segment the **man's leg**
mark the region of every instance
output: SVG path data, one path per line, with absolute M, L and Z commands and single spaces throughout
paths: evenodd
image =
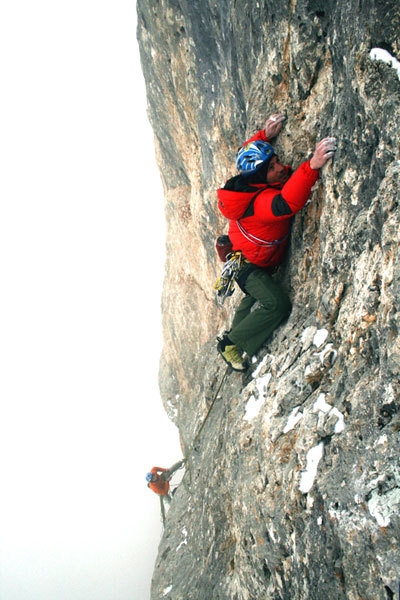
M 279 285 L 262 269 L 257 269 L 250 273 L 245 283 L 244 287 L 246 291 L 252 298 L 253 302 L 258 301 L 260 303 L 242 319 L 229 333 L 229 338 L 236 346 L 245 351 L 251 358 L 265 342 L 283 319 L 290 313 L 291 306 L 289 298 Z
M 241 301 L 235 313 L 231 328 L 218 342 L 217 350 L 225 361 L 233 370 L 240 371 L 245 371 L 248 367 L 248 361 L 243 359 L 243 350 L 237 347 L 233 341 L 231 340 L 230 331 L 234 330 L 249 314 L 256 300 L 247 294 Z
M 231 326 L 231 330 L 236 328 L 244 318 L 246 318 L 250 312 L 252 307 L 256 301 L 255 299 L 248 295 L 243 297 L 243 298 L 237 308 Z M 229 337 L 229 332 L 228 335 Z

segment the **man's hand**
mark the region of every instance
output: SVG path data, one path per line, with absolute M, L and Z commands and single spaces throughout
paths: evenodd
M 310 161 L 311 168 L 317 170 L 324 166 L 329 159 L 333 156 L 337 148 L 336 145 L 336 138 L 331 137 L 327 137 L 322 140 L 317 144 L 313 155 Z
M 286 118 L 284 114 L 277 113 L 270 116 L 266 122 L 264 132 L 265 130 L 265 135 L 267 139 L 271 139 L 277 136 L 281 129 L 284 121 Z

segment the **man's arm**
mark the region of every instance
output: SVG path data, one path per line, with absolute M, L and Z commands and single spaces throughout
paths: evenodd
M 281 195 L 288 205 L 293 214 L 297 212 L 305 205 L 310 195 L 312 187 L 319 177 L 319 171 L 333 156 L 336 150 L 336 139 L 332 137 L 327 137 L 318 142 L 313 155 L 310 160 L 304 163 L 295 171 L 286 184 L 282 187 Z
M 165 468 L 158 467 L 154 467 L 151 469 L 151 473 L 157 474 L 159 473 L 163 473 L 167 471 L 167 469 Z
M 277 113 L 270 116 L 266 121 L 264 129 L 260 130 L 250 138 L 244 142 L 242 146 L 254 141 L 259 141 L 257 140 L 268 142 L 274 138 L 278 135 L 282 128 L 283 123 L 286 118 L 282 113 Z
M 276 137 L 282 129 L 283 123 L 286 118 L 282 113 L 277 113 L 270 116 L 267 120 L 265 124 L 264 132 L 265 136 L 268 141 Z
M 311 159 L 301 164 L 283 187 L 280 193 L 273 200 L 271 206 L 271 210 L 274 217 L 286 217 L 297 212 L 303 208 L 307 201 L 311 193 L 311 189 L 319 177 L 319 169 L 323 167 L 334 154 L 336 150 L 336 138 L 329 137 L 324 139 L 317 143 L 314 153 Z
M 330 158 L 332 158 L 337 148 L 336 145 L 336 138 L 332 137 L 327 137 L 322 140 L 317 144 L 313 155 L 310 161 L 310 167 L 315 170 L 323 167 Z

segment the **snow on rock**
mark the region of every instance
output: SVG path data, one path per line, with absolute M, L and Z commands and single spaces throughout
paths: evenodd
M 163 596 L 161 597 L 163 597 L 167 596 L 172 589 L 172 585 L 170 585 L 166 587 L 163 591 Z
M 328 336 L 328 331 L 325 329 L 319 329 L 315 334 L 313 340 L 313 344 L 318 348 L 324 344 Z
M 333 344 L 327 344 L 327 345 L 319 354 L 321 364 L 325 364 L 324 363 L 326 359 L 330 354 L 330 362 L 331 366 L 335 361 L 337 356 L 337 351 L 333 348 Z
M 390 66 L 395 69 L 400 80 L 400 62 L 387 51 L 381 48 L 372 48 L 369 54 L 370 58 L 373 60 L 383 61 Z
M 329 343 L 319 352 L 314 352 L 309 358 L 309 364 L 306 365 L 304 372 L 304 376 L 306 380 L 310 381 L 313 379 L 320 379 L 324 371 L 329 370 L 333 365 L 337 357 L 337 351 L 333 348 L 333 344 Z
M 187 545 L 187 535 L 188 533 L 186 528 L 184 527 L 182 530 L 182 535 L 184 536 L 183 540 L 180 543 L 176 549 L 176 552 L 178 552 L 178 551 L 182 546 Z
M 261 361 L 252 374 L 252 378 L 254 379 L 258 378 L 259 375 L 261 371 L 268 361 L 272 362 L 274 361 L 274 357 L 270 354 L 266 354 Z
M 390 474 L 381 474 L 369 483 L 371 490 L 368 496 L 368 508 L 370 513 L 376 520 L 380 527 L 387 527 L 391 522 L 390 516 L 394 514 L 398 515 L 400 504 L 400 469 L 394 468 Z
M 344 416 L 338 409 L 334 407 L 330 412 L 329 415 L 335 416 L 337 417 L 337 421 L 334 428 L 334 432 L 337 433 L 341 433 L 344 429 Z
M 390 515 L 398 513 L 400 502 L 400 488 L 395 488 L 382 495 L 379 489 L 372 490 L 368 504 L 368 508 L 370 513 L 376 520 L 380 527 L 387 527 L 390 523 Z
M 322 429 L 326 429 L 327 425 L 330 424 L 330 429 L 329 433 L 341 433 L 344 429 L 344 416 L 336 407 L 332 407 L 329 403 L 326 402 L 326 396 L 324 393 L 320 393 L 312 408 L 313 413 L 317 413 L 319 416 L 318 423 L 318 427 Z
M 307 461 L 306 468 L 301 474 L 299 489 L 301 493 L 305 494 L 309 492 L 312 487 L 317 474 L 318 465 L 323 455 L 324 444 L 321 441 L 318 445 L 310 449 L 307 454 Z
M 320 393 L 317 398 L 313 406 L 313 412 L 317 412 L 321 411 L 321 412 L 325 413 L 329 412 L 332 408 L 332 406 L 326 402 L 325 397 L 327 396 L 323 393 Z
M 392 0 L 372 4 L 324 2 L 325 16 L 302 1 L 291 3 L 289 11 L 283 3 L 219 1 L 217 19 L 214 2 L 157 2 L 138 0 L 138 33 L 147 83 L 149 112 L 157 141 L 157 156 L 163 180 L 168 235 L 162 305 L 164 342 L 158 382 L 164 406 L 168 400 L 178 409 L 177 421 L 184 453 L 189 459 L 185 478 L 171 504 L 160 545 L 152 585 L 152 600 L 160 600 L 163 590 L 173 581 L 173 589 L 165 599 L 184 600 L 281 597 L 309 600 L 314 591 L 321 598 L 382 598 L 398 591 L 400 555 L 400 520 L 383 506 L 395 506 L 397 481 L 389 478 L 398 462 L 400 412 L 398 408 L 400 361 L 398 248 L 400 215 L 398 207 L 400 166 L 398 150 L 400 127 L 399 85 L 396 70 L 369 57 L 370 48 L 382 44 L 397 58 L 399 2 Z M 209 285 L 219 269 L 214 240 L 227 224 L 218 211 L 215 189 L 235 173 L 234 158 L 237 147 L 264 124 L 269 115 L 289 105 L 288 119 L 277 141 L 281 156 L 297 165 L 311 153 L 317 136 L 336 135 L 339 148 L 334 160 L 324 168 L 308 208 L 295 217 L 288 258 L 280 274 L 292 300 L 292 312 L 257 354 L 254 374 L 228 373 L 216 350 L 215 335 L 229 326 L 242 295 L 238 288 L 221 313 Z M 257 396 L 255 381 L 271 371 L 267 393 Z M 243 419 L 251 393 L 254 413 L 261 412 L 249 423 Z M 199 437 L 195 438 L 218 388 L 218 397 Z M 390 531 L 382 531 L 369 509 L 384 523 L 390 518 Z M 387 476 L 384 482 L 371 485 L 375 473 Z M 273 12 L 280 27 L 266 27 Z M 183 524 L 187 529 L 187 545 L 181 545 Z M 287 64 L 295 69 L 296 77 L 287 76 Z M 329 506 L 339 514 L 337 520 L 330 517 Z M 320 393 L 319 406 L 315 413 L 312 408 Z M 378 489 L 386 496 L 379 499 L 373 489 Z M 265 534 L 273 522 L 273 537 Z M 295 428 L 283 435 L 285 426 Z
M 303 413 L 299 412 L 300 407 L 298 406 L 299 407 L 295 407 L 291 413 L 288 418 L 287 423 L 282 433 L 286 433 L 294 428 L 297 423 L 302 419 L 303 415 Z
M 310 347 L 317 332 L 317 328 L 314 326 L 308 326 L 302 333 L 301 338 L 301 342 L 304 349 L 306 349 Z
M 255 383 L 257 391 L 257 398 L 253 393 L 250 397 L 246 404 L 245 411 L 244 420 L 249 422 L 257 416 L 265 400 L 265 392 L 271 378 L 271 373 L 269 373 L 264 376 L 256 379 Z

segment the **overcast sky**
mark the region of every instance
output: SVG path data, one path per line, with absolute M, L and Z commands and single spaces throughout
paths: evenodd
M 71 0 L 67 2 L 15 0 L 2 4 L 0 11 L 0 70 L 2 91 L 0 99 L 1 194 L 0 201 L 0 336 L 1 360 L 0 471 L 0 600 L 144 600 L 149 597 L 150 580 L 161 532 L 159 498 L 146 488 L 145 473 L 156 464 L 167 467 L 181 457 L 177 432 L 163 411 L 156 383 L 161 346 L 160 301 L 164 255 L 162 190 L 154 160 L 142 160 L 154 156 L 152 133 L 146 119 L 145 90 L 137 52 L 135 0 Z

